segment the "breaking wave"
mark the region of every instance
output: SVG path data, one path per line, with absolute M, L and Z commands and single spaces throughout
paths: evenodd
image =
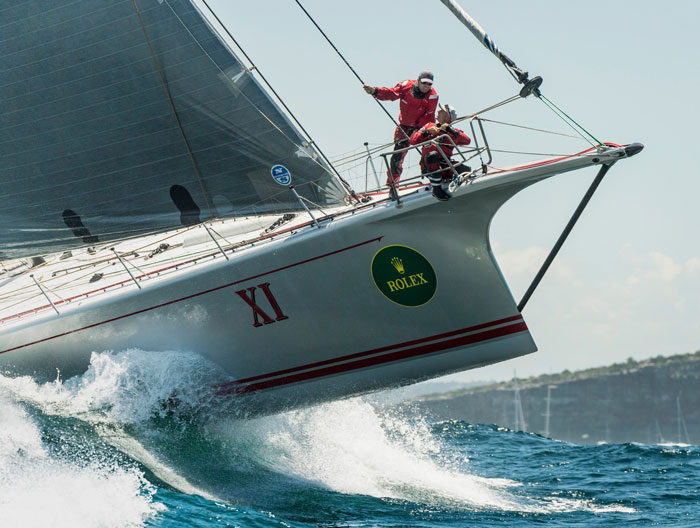
M 95 452 L 95 446 L 82 443 L 66 449 L 63 443 L 75 440 L 68 437 L 70 426 L 64 428 L 59 425 L 42 430 L 51 425 L 33 416 L 21 404 L 0 393 L 0 518 L 2 527 L 113 527 L 138 526 L 161 510 L 160 506 L 152 501 L 156 488 L 148 482 L 138 468 L 117 456 L 99 450 Z
M 358 496 L 452 510 L 544 513 L 578 511 L 626 513 L 634 510 L 618 504 L 600 504 L 593 500 L 556 494 L 534 497 L 514 478 L 479 476 L 472 465 L 456 423 L 431 424 L 423 417 L 383 405 L 370 398 L 356 398 L 255 419 L 237 419 L 212 396 L 204 381 L 216 375 L 216 368 L 194 353 L 129 351 L 94 353 L 88 370 L 80 377 L 40 384 L 28 377 L 0 377 L 0 509 L 13 526 L 138 526 L 161 515 L 168 507 L 157 499 L 159 488 L 199 496 L 207 500 L 299 516 L 299 497 Z M 507 441 L 518 444 L 516 433 L 494 431 L 494 437 L 508 435 Z M 48 507 L 34 510 L 31 503 L 40 503 Z

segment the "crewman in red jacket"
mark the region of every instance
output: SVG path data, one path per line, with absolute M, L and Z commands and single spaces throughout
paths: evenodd
M 451 126 L 451 122 L 458 116 L 455 109 L 448 105 L 441 106 L 437 114 L 437 123 L 428 123 L 412 135 L 410 141 L 410 145 L 417 145 L 435 138 L 440 138 L 435 142 L 427 143 L 423 146 L 421 154 L 421 169 L 423 174 L 428 173 L 428 177 L 432 185 L 432 193 L 439 200 L 443 201 L 448 200 L 451 196 L 442 189 L 442 182 L 451 180 L 454 174 L 452 166 L 457 173 L 470 172 L 470 168 L 463 164 L 457 163 L 450 159 L 455 146 L 469 145 L 471 140 L 463 131 Z
M 433 86 L 434 77 L 432 72 L 425 70 L 419 73 L 417 80 L 404 80 L 392 88 L 363 85 L 364 91 L 379 100 L 395 100 L 400 99 L 399 125 L 396 129 L 394 134 L 395 150 L 399 150 L 408 146 L 411 135 L 417 130 L 427 124 L 435 122 L 435 113 L 438 102 L 438 96 Z M 387 175 L 387 186 L 391 183 L 390 177 L 396 184 L 400 179 L 403 162 L 407 151 L 393 154 L 390 160 L 390 169 Z

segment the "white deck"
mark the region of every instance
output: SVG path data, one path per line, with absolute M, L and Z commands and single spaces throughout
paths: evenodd
M 149 282 L 186 273 L 194 267 L 200 267 L 217 260 L 226 258 L 203 225 L 191 227 L 115 243 L 99 244 L 93 247 L 74 250 L 68 253 L 44 256 L 45 262 L 30 268 L 29 259 L 5 262 L 0 270 L 0 331 L 29 320 L 80 306 L 99 298 L 124 292 L 124 288 L 137 289 L 136 281 L 141 287 L 147 287 Z M 301 229 L 308 228 L 311 221 L 307 213 L 297 213 L 292 220 L 266 232 L 282 215 L 272 215 L 207 222 L 206 226 L 230 258 L 236 253 L 289 236 Z M 339 215 L 353 207 L 346 207 L 332 212 Z M 318 219 L 325 215 L 319 211 L 313 211 Z M 122 259 L 126 268 L 115 255 L 112 247 Z M 34 279 L 41 285 L 42 292 Z
M 84 305 L 92 300 L 138 288 L 130 275 L 113 253 L 112 248 L 120 255 L 136 281 L 145 287 L 148 282 L 170 277 L 225 257 L 203 225 L 191 227 L 115 243 L 95 245 L 93 253 L 84 248 L 73 250 L 70 255 L 57 254 L 44 256 L 46 262 L 33 267 L 29 266 L 28 260 L 18 260 L 1 263 L 0 272 L 0 334 L 11 327 L 75 307 Z M 292 220 L 273 229 L 269 229 L 282 215 L 270 215 L 213 221 L 205 223 L 229 256 L 291 235 L 302 229 L 314 228 L 309 214 L 298 212 Z M 517 179 L 540 179 L 543 173 L 552 173 L 552 165 L 561 167 L 556 172 L 572 170 L 591 163 L 587 158 L 616 158 L 608 154 L 601 156 L 594 152 L 538 162 L 528 165 L 498 170 L 463 184 L 457 193 L 476 191 Z M 368 204 L 312 212 L 315 217 L 323 220 L 334 219 L 382 204 L 390 204 L 386 191 L 372 195 Z M 425 184 L 414 181 L 401 191 L 400 196 L 413 194 L 424 188 Z M 167 250 L 157 251 L 161 244 L 168 244 Z M 40 284 L 45 293 L 40 290 L 34 279 Z

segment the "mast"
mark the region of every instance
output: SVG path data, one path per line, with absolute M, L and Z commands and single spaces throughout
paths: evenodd
M 517 431 L 519 430 L 519 395 L 517 381 L 517 377 L 514 371 L 514 379 L 513 377 L 514 385 L 514 430 Z
M 677 443 L 680 444 L 681 442 L 681 421 L 680 398 L 680 391 L 676 398 L 677 423 Z
M 552 386 L 548 384 L 547 391 L 546 403 L 545 422 L 545 427 L 544 436 L 548 438 L 550 437 L 550 420 L 551 412 L 550 414 L 551 398 L 551 392 Z
M 540 95 L 539 88 L 543 81 L 542 77 L 538 76 L 529 79 L 529 74 L 518 67 L 513 60 L 500 50 L 480 25 L 460 6 L 456 0 L 440 0 L 470 31 L 486 48 L 500 60 L 509 72 L 523 87 L 520 92 L 520 97 L 526 97 L 532 93 L 537 97 Z
M 679 391 L 676 398 L 677 427 L 677 441 L 679 445 L 682 441 L 681 426 L 685 435 L 686 444 L 690 444 L 690 440 L 686 424 L 681 409 L 680 398 L 682 391 Z
M 516 371 L 514 369 L 514 376 L 513 380 L 514 384 L 514 430 L 517 431 L 521 430 L 526 431 L 527 427 L 525 420 L 520 396 Z

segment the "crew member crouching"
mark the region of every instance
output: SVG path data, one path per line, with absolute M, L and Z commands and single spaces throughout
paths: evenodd
M 454 168 L 458 174 L 469 172 L 470 168 L 461 163 L 456 163 L 450 159 L 455 145 L 461 146 L 470 144 L 471 140 L 464 132 L 451 126 L 451 122 L 458 116 L 455 109 L 448 105 L 441 106 L 437 114 L 437 123 L 428 123 L 410 137 L 410 145 L 417 145 L 441 136 L 435 143 L 427 143 L 422 149 L 420 162 L 422 173 L 427 174 L 432 186 L 432 194 L 439 200 L 445 201 L 449 199 L 450 195 L 444 191 L 441 185 L 443 181 L 450 181 L 454 174 L 450 167 Z

